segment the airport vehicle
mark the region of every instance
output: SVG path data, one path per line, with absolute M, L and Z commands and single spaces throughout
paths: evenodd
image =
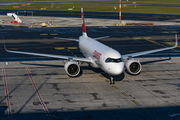
M 82 53 L 85 57 L 86 58 L 82 58 L 69 56 L 56 55 L 48 54 L 35 53 L 18 51 L 13 51 L 5 49 L 7 52 L 23 54 L 32 55 L 42 56 L 56 58 L 67 59 L 67 61 L 64 66 L 64 68 L 67 74 L 71 77 L 75 77 L 79 75 L 81 70 L 79 64 L 80 62 L 84 62 L 89 63 L 92 67 L 96 68 L 100 68 L 105 72 L 110 75 L 110 83 L 114 83 L 113 78 L 113 76 L 120 75 L 124 70 L 124 66 L 128 72 L 133 75 L 136 75 L 140 73 L 142 68 L 141 64 L 140 64 L 139 60 L 136 60 L 132 58 L 135 57 L 143 55 L 162 51 L 171 49 L 176 48 L 178 44 L 177 39 L 177 35 L 175 35 L 176 43 L 175 41 L 175 46 L 171 47 L 163 48 L 159 49 L 140 52 L 130 54 L 122 55 L 117 51 L 97 41 L 99 39 L 105 38 L 108 36 L 93 39 L 93 38 L 88 37 L 86 31 L 84 17 L 83 13 L 83 9 L 81 7 L 82 25 L 82 36 L 79 37 L 79 40 L 74 39 L 62 38 L 56 38 L 59 39 L 75 41 L 79 43 L 79 48 Z M 123 59 L 127 59 L 126 63 Z
M 23 23 L 21 19 L 14 13 L 7 13 L 7 16 L 11 16 L 14 20 L 10 23 Z

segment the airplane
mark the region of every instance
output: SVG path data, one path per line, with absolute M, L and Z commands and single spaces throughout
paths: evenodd
M 100 68 L 110 76 L 110 84 L 114 84 L 113 76 L 121 75 L 124 71 L 124 67 L 130 74 L 134 75 L 138 75 L 141 71 L 142 67 L 139 61 L 132 58 L 135 57 L 148 54 L 162 51 L 172 49 L 177 47 L 178 43 L 177 38 L 177 33 L 175 36 L 175 45 L 172 47 L 163 48 L 141 52 L 134 53 L 123 55 L 121 55 L 118 51 L 103 44 L 96 40 L 100 39 L 108 37 L 108 36 L 103 37 L 95 38 L 94 39 L 87 36 L 85 25 L 84 17 L 83 8 L 81 8 L 82 26 L 82 36 L 79 37 L 79 40 L 75 39 L 62 38 L 56 37 L 56 39 L 60 39 L 74 41 L 78 42 L 80 51 L 85 57 L 83 58 L 70 56 L 56 55 L 49 54 L 33 53 L 29 52 L 15 51 L 7 50 L 4 42 L 4 48 L 7 52 L 14 53 L 32 55 L 49 57 L 56 58 L 66 59 L 67 61 L 64 66 L 65 71 L 69 77 L 77 77 L 80 73 L 81 68 L 80 67 L 79 63 L 81 62 L 85 62 L 95 68 Z M 127 59 L 125 63 L 124 60 Z

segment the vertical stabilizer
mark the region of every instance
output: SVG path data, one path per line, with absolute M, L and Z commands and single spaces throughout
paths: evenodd
M 85 25 L 84 16 L 83 12 L 83 8 L 81 8 L 81 12 L 82 22 L 82 35 L 87 37 L 87 35 Z

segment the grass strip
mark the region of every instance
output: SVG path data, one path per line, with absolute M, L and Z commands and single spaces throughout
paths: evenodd
M 136 2 L 136 4 L 155 4 L 170 5 L 180 5 L 180 0 L 128 0 L 130 1 L 125 0 L 121 0 L 123 5 L 123 3 L 126 4 L 133 4 L 133 2 Z M 95 1 L 86 1 L 70 0 L 31 0 L 28 2 L 33 2 L 37 1 L 35 2 L 42 1 L 53 1 L 51 2 L 55 1 L 64 2 L 68 2 L 73 3 L 71 2 L 76 3 L 113 3 L 117 4 L 115 3 L 119 4 L 119 0 L 115 0 L 103 1 L 97 1 L 99 0 Z M 0 2 L 27 2 L 27 0 L 0 0 Z
M 116 6 L 112 5 L 96 5 L 78 4 L 53 4 L 55 5 L 47 4 L 33 4 L 27 5 L 26 3 L 26 6 L 23 6 L 20 4 L 16 5 L 14 5 L 0 6 L 0 9 L 8 9 L 25 10 L 23 9 L 32 10 L 53 10 L 64 11 L 68 11 L 68 9 L 72 11 L 80 11 L 80 8 L 83 7 L 84 9 L 84 11 L 91 11 L 98 12 L 96 11 L 103 12 L 119 12 L 119 7 L 117 4 Z M 133 13 L 145 13 L 162 14 L 169 14 L 180 15 L 180 11 L 179 7 L 174 7 L 152 6 L 139 6 L 133 7 L 135 6 L 122 6 L 122 12 Z M 18 8 L 13 8 L 13 6 L 18 6 Z M 115 6 L 116 8 L 116 9 L 114 8 Z

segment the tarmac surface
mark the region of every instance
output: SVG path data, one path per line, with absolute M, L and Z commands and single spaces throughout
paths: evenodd
M 19 26 L 24 26 L 28 27 L 32 25 L 36 25 L 32 27 L 41 27 L 41 23 L 46 23 L 48 28 L 49 27 L 81 27 L 81 16 L 80 11 L 49 11 L 35 10 L 31 11 L 27 10 L 28 12 L 27 16 L 24 16 L 24 11 L 22 10 L 4 10 L 0 9 L 0 22 L 2 25 Z M 171 15 L 155 14 L 151 14 L 131 13 L 122 13 L 122 20 L 121 22 L 123 26 L 127 23 L 145 23 L 146 25 L 150 23 L 151 24 L 160 26 L 161 25 L 180 25 L 180 15 Z M 116 26 L 120 24 L 119 17 L 119 13 L 107 12 L 86 12 L 85 10 L 84 14 L 85 16 L 86 26 Z M 21 24 L 12 24 L 11 22 L 15 20 L 11 17 L 6 15 L 8 14 L 6 13 L 16 13 L 23 23 Z M 48 24 L 51 22 L 53 24 Z
M 12 50 L 32 52 L 41 53 L 56 54 L 82 57 L 76 42 L 54 39 L 56 37 L 72 38 L 77 39 L 83 33 L 80 26 L 71 27 L 43 28 L 29 28 L 25 26 L 21 27 L 17 27 L 2 25 L 0 28 L 0 34 L 1 38 L 0 43 L 0 51 L 1 55 L 0 60 L 0 119 L 4 120 L 8 119 L 17 120 L 31 119 L 56 120 L 107 120 L 111 119 L 116 120 L 132 120 L 136 119 L 155 120 L 180 120 L 180 73 L 179 62 L 180 50 L 179 46 L 175 49 L 152 54 L 139 57 L 134 59 L 140 60 L 142 67 L 142 72 L 138 75 L 134 76 L 130 75 L 125 71 L 124 74 L 115 77 L 115 85 L 109 85 L 109 76 L 100 69 L 96 69 L 91 67 L 86 64 L 81 65 L 83 73 L 80 77 L 72 78 L 67 76 L 64 69 L 65 60 L 43 57 L 8 53 L 4 50 L 3 39 L 4 39 L 7 49 Z M 123 54 L 138 52 L 172 46 L 174 45 L 174 34 L 180 33 L 180 27 L 176 25 L 158 26 L 92 26 L 92 24 L 86 27 L 88 36 L 93 38 L 105 36 L 109 36 L 111 37 L 99 40 L 101 42 L 109 46 Z

